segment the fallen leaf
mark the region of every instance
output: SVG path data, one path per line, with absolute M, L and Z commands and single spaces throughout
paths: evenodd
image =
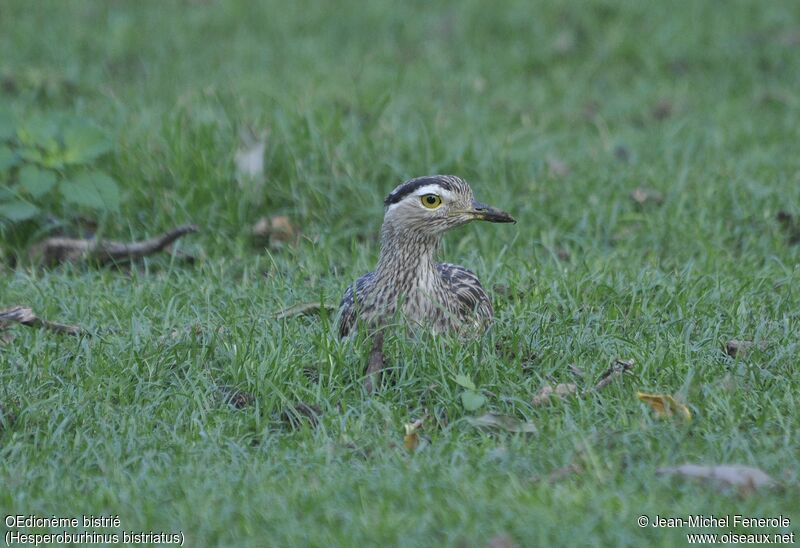
M 692 415 L 687 406 L 677 401 L 671 395 L 649 394 L 638 392 L 637 397 L 642 401 L 648 404 L 654 411 L 658 417 L 671 417 L 677 414 L 681 415 L 688 421 L 692 421 Z
M 657 475 L 676 475 L 684 477 L 712 480 L 724 485 L 728 485 L 743 488 L 748 491 L 770 486 L 774 483 L 771 477 L 760 469 L 743 465 L 709 465 L 686 464 L 676 467 L 658 468 Z
M 321 303 L 317 301 L 312 302 L 301 303 L 291 306 L 280 311 L 275 316 L 275 320 L 281 320 L 293 317 L 300 316 L 319 315 L 324 308 L 329 313 L 335 312 L 336 308 L 335 306 Z
M 282 417 L 284 421 L 289 424 L 292 428 L 296 428 L 300 426 L 304 420 L 307 420 L 312 427 L 316 427 L 319 423 L 322 412 L 321 408 L 317 405 L 311 405 L 301 402 L 289 406 L 283 413 Z
M 319 384 L 320 380 L 320 369 L 313 367 L 304 367 L 302 371 L 304 376 L 312 383 Z
M 557 54 L 563 55 L 571 52 L 575 49 L 577 40 L 575 32 L 571 29 L 562 29 L 557 34 L 553 43 L 553 49 Z
M 635 366 L 635 362 L 632 360 L 625 361 L 617 358 L 614 363 L 603 373 L 594 388 L 597 391 L 603 390 L 614 381 L 613 380 L 621 376 L 626 372 L 633 370 Z
M 519 546 L 510 535 L 504 533 L 495 536 L 491 538 L 487 544 L 487 548 L 516 548 Z
M 567 384 L 560 383 L 554 388 L 549 384 L 542 387 L 538 393 L 533 397 L 532 404 L 536 407 L 551 403 L 555 399 L 559 400 L 575 393 L 577 389 L 576 385 L 571 383 Z
M 673 112 L 674 108 L 672 102 L 666 99 L 661 99 L 651 110 L 651 114 L 656 120 L 661 121 L 671 116 Z
M 13 323 L 19 323 L 31 327 L 39 327 L 56 332 L 76 336 L 89 334 L 79 326 L 57 323 L 41 319 L 35 314 L 31 308 L 21 306 L 17 306 L 8 309 L 0 310 L 0 330 L 4 330 Z
M 566 163 L 559 159 L 555 157 L 548 157 L 547 162 L 548 170 L 551 177 L 558 179 L 562 179 L 566 177 L 571 173 L 571 169 Z
M 630 160 L 630 153 L 628 148 L 623 145 L 617 145 L 614 149 L 614 154 L 615 158 L 621 162 L 626 163 Z
M 475 411 L 482 407 L 487 401 L 485 396 L 476 390 L 466 390 L 460 394 L 463 407 L 469 412 Z
M 569 262 L 571 259 L 571 255 L 570 251 L 564 248 L 557 248 L 556 251 L 556 255 L 558 259 L 564 262 Z
M 488 413 L 478 417 L 465 417 L 468 423 L 478 428 L 489 429 L 498 429 L 511 432 L 524 433 L 536 433 L 537 429 L 533 423 L 520 420 L 511 416 Z
M 763 341 L 757 344 L 752 341 L 732 339 L 724 344 L 724 352 L 731 357 L 744 357 L 754 348 L 762 350 L 766 348 L 766 343 Z
M 568 368 L 572 374 L 578 377 L 584 377 L 585 374 L 584 371 L 574 364 L 570 364 Z
M 423 419 L 418 419 L 410 423 L 404 424 L 404 446 L 407 450 L 412 451 L 416 450 L 419 445 L 419 437 L 418 432 L 422 427 L 423 423 Z
M 631 192 L 630 197 L 637 205 L 644 205 L 648 203 L 652 203 L 656 205 L 661 205 L 664 201 L 663 194 L 653 189 L 645 187 L 638 187 Z
M 266 147 L 266 132 L 259 136 L 255 135 L 251 130 L 243 134 L 241 138 L 242 143 L 240 147 L 236 152 L 235 157 L 236 174 L 240 187 L 253 185 L 257 191 L 263 186 L 264 162 L 264 155 Z
M 552 470 L 548 476 L 548 480 L 550 484 L 556 483 L 568 476 L 581 474 L 583 471 L 580 465 L 573 463 L 553 470 Z
M 257 242 L 266 243 L 273 245 L 286 243 L 295 240 L 296 236 L 296 232 L 288 216 L 284 215 L 277 215 L 269 217 L 262 217 L 254 224 L 251 230 L 251 234 Z
M 217 388 L 223 401 L 237 409 L 242 409 L 252 403 L 255 399 L 252 394 L 241 390 L 233 386 L 225 385 L 219 385 Z

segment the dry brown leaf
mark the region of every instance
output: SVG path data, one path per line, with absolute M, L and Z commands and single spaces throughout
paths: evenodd
M 622 145 L 617 145 L 614 149 L 614 154 L 615 158 L 621 162 L 626 163 L 630 160 L 630 152 L 626 146 Z
M 654 411 L 658 417 L 671 417 L 677 414 L 681 416 L 688 421 L 692 421 L 692 415 L 687 406 L 677 401 L 671 395 L 653 394 L 649 394 L 638 392 L 637 397 L 642 401 L 648 404 Z
M 296 237 L 296 231 L 288 216 L 284 215 L 276 215 L 269 217 L 262 217 L 254 224 L 251 230 L 251 234 L 257 242 L 266 243 L 273 245 L 294 241 Z
M 568 367 L 571 373 L 576 376 L 579 377 L 584 377 L 585 374 L 584 371 L 574 364 L 570 364 Z
M 487 548 L 518 548 L 518 545 L 510 535 L 503 533 L 504 534 L 499 534 L 491 538 L 487 544 Z
M 554 388 L 550 385 L 543 386 L 537 394 L 533 397 L 532 404 L 536 407 L 551 403 L 554 399 L 559 400 L 575 393 L 577 389 L 577 385 L 570 383 L 560 383 Z
M 19 323 L 31 327 L 39 327 L 56 332 L 76 336 L 89 334 L 79 326 L 57 323 L 41 319 L 35 314 L 31 308 L 21 306 L 17 306 L 8 309 L 0 310 L 0 330 L 4 330 L 13 323 Z
M 670 117 L 673 113 L 674 107 L 671 101 L 666 99 L 662 99 L 651 109 L 651 113 L 654 118 L 659 121 L 663 120 Z
M 632 371 L 635 366 L 635 362 L 632 360 L 625 361 L 617 358 L 614 363 L 603 373 L 594 388 L 597 391 L 603 390 L 612 383 L 614 379 L 620 377 L 626 372 Z
M 732 357 L 744 357 L 755 348 L 762 350 L 766 349 L 766 344 L 763 340 L 757 344 L 752 341 L 744 340 L 730 339 L 724 346 L 724 350 L 726 354 Z
M 291 306 L 280 311 L 275 316 L 275 320 L 281 320 L 298 316 L 318 315 L 324 308 L 328 313 L 332 313 L 337 309 L 332 305 L 328 305 L 315 301 L 313 302 L 301 303 Z
M 548 480 L 550 484 L 556 483 L 560 481 L 566 477 L 573 475 L 580 475 L 583 471 L 580 465 L 573 463 L 553 470 L 552 470 L 548 476 Z
M 650 203 L 657 205 L 661 205 L 664 201 L 663 194 L 656 190 L 645 187 L 638 187 L 631 192 L 630 197 L 635 203 L 641 206 Z
M 242 409 L 254 402 L 255 399 L 253 395 L 247 392 L 240 390 L 234 386 L 224 385 L 219 385 L 217 388 L 222 399 L 225 403 L 230 405 L 237 409 Z
M 800 243 L 800 221 L 795 216 L 788 212 L 781 210 L 776 214 L 776 218 L 781 225 L 782 229 L 787 236 L 787 240 L 790 245 L 794 245 Z
M 568 164 L 558 158 L 554 157 L 549 157 L 547 160 L 547 165 L 550 176 L 557 179 L 562 179 L 568 176 L 572 172 Z
M 418 419 L 410 423 L 404 424 L 404 446 L 407 450 L 412 451 L 416 450 L 419 446 L 419 436 L 418 432 L 423 426 L 423 419 Z
M 563 55 L 571 52 L 575 49 L 577 42 L 576 34 L 571 28 L 560 29 L 553 42 L 553 50 L 558 54 Z
M 747 354 L 749 350 L 753 345 L 753 341 L 743 341 L 732 339 L 725 344 L 724 349 L 725 353 L 733 358 L 738 356 L 742 357 Z
M 242 143 L 240 148 L 236 151 L 235 158 L 236 174 L 240 187 L 251 186 L 258 190 L 263 186 L 264 164 L 264 155 L 266 148 L 266 131 L 260 135 L 256 135 L 251 130 L 242 134 L 241 139 Z
M 743 465 L 707 465 L 685 464 L 677 467 L 667 467 L 658 469 L 656 474 L 665 475 L 677 475 L 683 477 L 696 478 L 715 481 L 721 484 L 742 488 L 747 491 L 753 491 L 760 488 L 774 485 L 772 478 L 760 469 Z
M 307 420 L 312 427 L 316 427 L 319 423 L 322 413 L 321 408 L 317 405 L 299 402 L 288 407 L 283 413 L 282 417 L 284 421 L 289 424 L 292 428 L 296 428 L 300 426 L 304 420 Z
M 49 238 L 33 246 L 29 251 L 29 258 L 32 263 L 51 266 L 61 263 L 94 262 L 104 265 L 128 261 L 138 258 L 148 256 L 163 250 L 179 238 L 187 234 L 197 232 L 199 228 L 195 225 L 182 225 L 153 238 L 141 241 L 129 242 L 107 241 L 91 239 L 81 239 L 57 237 Z
M 519 433 L 529 433 L 534 434 L 538 431 L 536 427 L 532 422 L 523 421 L 511 416 L 488 413 L 478 417 L 466 417 L 467 422 L 473 426 L 484 429 L 497 429 Z
M 570 261 L 572 256 L 569 250 L 564 248 L 557 248 L 556 251 L 556 255 L 558 259 L 564 262 L 568 262 Z

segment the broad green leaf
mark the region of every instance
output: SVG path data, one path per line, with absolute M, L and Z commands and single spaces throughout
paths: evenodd
M 457 384 L 467 389 L 471 390 L 475 390 L 476 388 L 475 384 L 471 380 L 470 378 L 462 374 L 458 374 L 460 375 L 456 375 L 454 379 Z
M 26 120 L 18 125 L 16 134 L 20 143 L 26 147 L 40 147 L 47 150 L 51 150 L 59 148 L 58 137 L 59 132 L 58 123 L 55 116 L 48 117 L 44 116 L 35 116 Z
M 52 190 L 56 183 L 56 175 L 52 171 L 44 170 L 32 165 L 27 165 L 19 171 L 19 186 L 30 194 L 32 197 L 37 198 L 46 194 Z
M 63 132 L 64 146 L 64 162 L 68 164 L 83 164 L 88 163 L 107 152 L 111 149 L 111 143 L 100 129 L 88 124 L 80 122 L 73 122 L 65 127 Z
M 35 206 L 26 202 L 20 201 L 11 201 L 13 202 L 0 203 L 0 219 L 6 219 L 13 222 L 17 222 L 29 219 L 33 217 L 38 213 L 39 209 Z
M 119 189 L 116 182 L 109 176 L 101 172 L 84 172 L 67 181 L 63 181 L 60 186 L 61 193 L 66 201 L 71 204 L 96 209 L 115 211 L 119 210 L 120 198 Z
M 462 404 L 466 411 L 474 411 L 482 407 L 486 403 L 486 399 L 480 392 L 473 390 L 466 390 L 461 395 Z
M 0 145 L 0 172 L 4 172 L 17 165 L 19 161 L 19 157 L 6 145 Z
M 0 141 L 7 141 L 13 138 L 16 133 L 16 129 L 13 117 L 9 111 L 1 107 L 0 108 Z

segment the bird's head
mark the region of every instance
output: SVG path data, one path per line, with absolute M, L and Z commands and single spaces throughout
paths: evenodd
M 481 220 L 500 223 L 516 222 L 508 213 L 476 201 L 471 188 L 464 179 L 449 175 L 434 175 L 412 179 L 396 187 L 386 198 L 384 202 L 386 208 L 384 222 L 396 229 L 414 231 L 436 236 L 449 229 L 474 220 Z

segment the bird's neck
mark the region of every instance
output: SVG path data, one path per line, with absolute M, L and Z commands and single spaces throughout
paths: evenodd
M 384 225 L 381 232 L 381 250 L 376 271 L 376 276 L 381 279 L 393 280 L 397 283 L 404 286 L 411 286 L 421 280 L 430 280 L 438 277 L 435 258 L 440 244 L 440 237 L 411 230 L 400 230 L 393 227 Z

